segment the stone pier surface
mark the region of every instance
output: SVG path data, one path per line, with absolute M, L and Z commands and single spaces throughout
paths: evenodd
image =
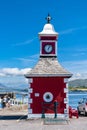
M 27 107 L 25 106 L 21 106 L 20 110 L 19 107 L 16 107 L 8 109 L 0 110 L 0 130 L 87 130 L 87 117 L 82 116 L 81 115 L 78 119 L 74 117 L 73 118 L 68 120 L 68 122 L 65 122 L 65 119 L 63 123 L 63 120 L 59 120 L 58 122 L 58 119 L 40 119 L 42 118 L 34 119 L 27 119 L 27 112 L 28 114 Z
M 18 130 L 16 129 L 21 130 L 87 130 L 87 117 L 81 117 L 78 119 L 70 119 L 69 123 L 67 124 L 63 124 L 59 123 L 54 125 L 49 124 L 51 125 L 45 125 L 43 119 L 36 119 L 32 120 L 34 119 L 28 120 L 23 119 L 19 120 L 21 119 L 17 120 L 19 119 L 15 120 L 17 119 L 13 120 L 1 120 L 0 118 L 0 130 Z
M 87 117 L 82 117 L 84 116 L 77 118 L 79 119 L 75 118 L 69 119 L 68 123 L 59 121 L 60 122 L 56 121 L 56 124 L 54 120 L 51 120 L 51 123 L 48 122 L 50 122 L 49 120 L 41 119 L 27 119 L 27 112 L 25 111 L 15 112 L 15 114 L 12 110 L 10 113 L 11 114 L 9 114 L 5 112 L 5 114 L 2 114 L 2 111 L 0 111 L 0 130 L 18 130 L 16 129 L 21 130 L 87 130 Z

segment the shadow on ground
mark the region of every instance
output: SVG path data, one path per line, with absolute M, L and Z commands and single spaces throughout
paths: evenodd
M 3 115 L 5 116 L 0 116 L 0 120 L 18 120 L 27 119 L 27 115 Z

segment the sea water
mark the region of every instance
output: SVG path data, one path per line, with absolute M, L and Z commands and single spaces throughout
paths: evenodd
M 0 104 L 0 109 L 1 107 L 1 102 Z
M 77 108 L 78 104 L 79 101 L 84 98 L 87 98 L 87 92 L 69 92 L 68 96 L 69 94 L 68 98 L 69 96 L 69 106 L 71 106 L 73 108 Z M 17 95 L 16 99 L 17 97 L 17 100 L 20 100 L 21 102 L 22 99 L 20 95 Z M 27 95 L 24 99 L 24 102 L 27 103 L 28 102 L 28 98 Z M 0 109 L 1 107 L 1 102 L 0 104 Z
M 87 98 L 87 92 L 69 92 L 69 106 L 71 106 L 73 108 L 77 108 L 78 104 L 79 101 L 84 98 Z

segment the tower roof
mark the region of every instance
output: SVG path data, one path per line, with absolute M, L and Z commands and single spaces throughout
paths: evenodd
M 62 77 L 71 77 L 72 75 L 72 74 L 63 68 L 59 63 L 57 59 L 58 58 L 40 58 L 38 62 L 34 68 L 28 73 L 25 75 L 26 78 L 31 77 L 53 77 L 51 76 L 57 77 L 55 76 Z
M 54 26 L 52 24 L 48 23 L 46 23 L 43 28 L 42 32 L 39 33 L 39 35 L 48 35 L 46 34 L 53 35 L 58 35 L 58 33 L 54 30 Z
M 34 68 L 28 73 L 24 76 L 27 78 L 32 77 L 53 77 L 51 76 L 56 77 L 71 77 L 72 75 L 72 74 L 63 68 L 59 63 L 57 58 L 55 57 L 51 57 L 52 56 L 48 57 L 40 57 L 40 58 L 38 62 Z M 56 36 L 57 38 L 58 34 L 54 29 L 54 26 L 50 23 L 51 17 L 48 15 L 47 19 L 46 17 L 47 22 L 44 26 L 42 32 L 39 33 L 39 36 Z
M 48 13 L 47 19 L 46 17 L 47 23 L 44 25 L 43 30 L 38 34 L 41 35 L 57 35 L 59 34 L 55 31 L 54 27 L 50 22 L 51 18 L 52 19 Z

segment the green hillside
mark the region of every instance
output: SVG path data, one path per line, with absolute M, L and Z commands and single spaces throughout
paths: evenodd
M 78 79 L 70 81 L 69 82 L 69 90 L 80 91 L 87 91 L 87 79 Z

